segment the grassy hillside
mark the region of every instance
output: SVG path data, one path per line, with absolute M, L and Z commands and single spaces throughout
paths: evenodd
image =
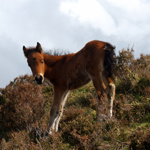
M 48 138 L 44 138 L 43 135 L 46 129 L 48 122 L 50 109 L 53 97 L 53 88 L 49 86 L 47 82 L 40 86 L 36 84 L 31 76 L 25 75 L 17 78 L 3 89 L 0 89 L 0 149 L 5 150 L 26 150 L 49 150 L 53 149 L 58 150 L 67 149 L 76 150 L 74 149 L 84 150 L 82 149 L 91 150 L 101 150 L 105 149 L 112 150 L 116 149 L 120 150 L 135 149 L 143 150 L 150 149 L 150 55 L 141 56 L 139 59 L 134 59 L 133 51 L 128 49 L 126 50 L 122 50 L 116 58 L 117 64 L 115 69 L 116 73 L 115 83 L 116 85 L 116 97 L 114 104 L 113 118 L 110 120 L 105 120 L 101 123 L 96 122 L 96 110 L 95 106 L 96 102 L 96 93 L 91 83 L 81 88 L 71 92 L 66 103 L 64 113 L 59 126 L 59 132 L 54 134 Z

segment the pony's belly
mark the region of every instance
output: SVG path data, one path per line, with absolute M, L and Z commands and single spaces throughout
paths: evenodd
M 91 78 L 90 80 L 89 75 L 88 77 L 86 73 L 86 75 L 84 74 L 81 75 L 81 74 L 78 76 L 74 77 L 70 78 L 72 77 L 68 78 L 67 83 L 68 89 L 71 90 L 76 89 L 80 87 L 85 85 L 91 81 Z

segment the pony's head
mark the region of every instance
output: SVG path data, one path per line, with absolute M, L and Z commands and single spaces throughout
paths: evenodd
M 40 44 L 41 43 L 37 43 L 37 46 L 34 48 L 26 48 L 24 45 L 23 48 L 24 54 L 27 59 L 28 64 L 32 71 L 33 75 L 34 76 L 37 83 L 38 84 L 42 84 L 44 80 L 44 75 L 45 69 L 44 60 L 42 48 Z

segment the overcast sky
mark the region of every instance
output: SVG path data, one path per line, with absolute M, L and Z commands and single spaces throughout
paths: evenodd
M 88 41 L 95 39 L 110 42 L 111 44 L 116 46 L 116 53 L 122 49 L 130 48 L 134 46 L 134 51 L 135 57 L 139 57 L 141 53 L 150 54 L 150 0 L 54 0 L 0 0 L 0 80 L 0 88 L 3 88 L 11 82 L 17 76 L 27 74 L 32 74 L 28 66 L 22 50 L 23 45 L 27 46 L 36 46 L 36 42 L 40 42 L 44 50 L 55 49 L 60 49 L 65 51 L 76 52 L 82 48 Z

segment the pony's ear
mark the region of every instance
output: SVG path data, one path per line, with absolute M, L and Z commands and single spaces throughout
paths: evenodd
M 25 57 L 27 57 L 28 53 L 28 49 L 24 46 L 23 45 L 23 49 Z
M 40 43 L 38 41 L 37 43 L 36 50 L 40 53 L 42 53 L 42 48 Z

